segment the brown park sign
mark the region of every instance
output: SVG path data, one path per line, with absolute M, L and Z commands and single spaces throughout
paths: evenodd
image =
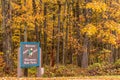
M 39 42 L 21 42 L 20 45 L 20 67 L 22 68 L 26 68 L 36 66 L 36 67 L 40 66 L 40 51 Z

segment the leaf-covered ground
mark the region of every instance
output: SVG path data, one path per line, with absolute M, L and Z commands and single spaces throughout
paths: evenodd
M 23 76 L 23 78 L 9 77 L 1 77 L 0 80 L 120 80 L 120 75 L 116 76 L 96 76 L 86 77 L 88 76 L 82 77 L 60 77 L 46 78 L 24 78 Z

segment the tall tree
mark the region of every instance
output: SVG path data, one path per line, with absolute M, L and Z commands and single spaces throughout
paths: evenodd
M 81 66 L 84 68 L 87 68 L 88 66 L 88 54 L 89 56 L 88 51 L 88 37 L 86 33 L 84 35 L 83 48 L 83 52 L 82 56 L 83 54 L 82 59 L 81 65 L 82 64 Z M 84 9 L 83 12 L 85 19 L 85 27 L 87 25 L 90 19 L 89 20 L 88 15 L 90 15 L 90 12 L 89 11 L 91 10 L 87 9 Z M 92 1 L 90 0 L 85 0 L 85 7 L 87 3 Z
M 25 21 L 24 26 L 24 42 L 27 42 L 27 23 Z M 28 69 L 26 67 L 24 70 L 24 76 L 26 76 L 27 78 L 28 74 Z M 28 5 L 26 4 L 26 0 L 24 0 L 24 6 Z
M 52 51 L 50 57 L 51 57 L 50 60 L 50 66 L 52 66 L 52 68 L 55 64 L 55 38 L 54 40 L 55 34 L 55 14 L 53 14 L 53 25 L 52 38 Z M 55 11 L 55 8 L 53 8 L 53 11 Z
M 63 27 L 63 50 L 62 48 L 63 54 L 63 62 L 61 63 L 65 64 L 65 62 L 66 56 L 65 58 L 66 49 L 65 44 L 66 46 L 65 39 L 65 28 L 64 30 L 66 16 L 67 12 L 67 8 L 66 10 L 67 6 L 67 0 L 66 0 L 64 6 L 64 14 L 63 23 L 62 27 L 63 25 L 62 29 Z
M 12 32 L 11 27 L 11 0 L 1 0 L 2 2 L 2 15 L 3 17 L 2 22 L 2 26 L 3 34 L 2 32 L 3 38 L 3 50 L 4 56 L 3 56 L 5 63 L 4 71 L 7 73 L 12 72 L 13 66 L 13 61 L 11 56 L 12 52 L 12 39 L 11 38 L 12 34 L 11 30 Z
M 37 24 L 37 20 L 36 17 L 34 22 L 35 26 L 35 30 L 36 36 L 36 41 L 37 41 L 41 40 L 39 38 L 39 30 L 38 32 L 39 29 Z M 32 0 L 33 12 L 34 17 L 37 13 L 36 5 L 35 0 Z
M 47 30 L 46 32 L 47 28 L 47 3 L 45 1 L 44 6 L 44 18 L 45 16 L 44 21 L 44 51 L 45 59 L 45 63 L 49 64 L 48 63 L 48 59 L 47 48 Z
M 76 0 L 76 1 L 77 2 L 73 1 L 73 10 L 74 24 L 73 25 L 75 33 L 76 40 L 78 40 L 78 42 L 77 46 L 81 44 L 80 40 L 81 40 L 80 28 L 79 24 L 80 22 L 79 18 L 80 14 L 80 0 Z M 81 54 L 78 50 L 77 52 L 77 65 L 80 66 L 81 66 Z M 75 4 L 75 8 L 74 6 Z
M 61 15 L 60 17 L 61 7 L 61 2 L 59 0 L 57 1 L 58 5 L 58 34 L 60 34 L 60 27 L 61 27 L 60 23 L 61 17 L 60 19 Z M 57 49 L 56 60 L 57 64 L 59 64 L 59 59 L 60 55 L 59 57 L 60 53 L 60 35 L 58 35 L 57 45 Z

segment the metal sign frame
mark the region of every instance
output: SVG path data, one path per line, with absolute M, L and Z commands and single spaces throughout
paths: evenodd
M 40 52 L 40 43 L 38 42 L 20 42 L 20 67 L 23 68 L 27 68 L 35 66 L 35 67 L 39 67 L 40 65 L 41 60 L 40 62 L 41 59 L 40 58 L 41 53 Z M 23 46 L 25 45 L 37 45 L 38 46 L 37 49 L 38 50 L 37 57 L 37 64 L 24 64 L 23 61 Z

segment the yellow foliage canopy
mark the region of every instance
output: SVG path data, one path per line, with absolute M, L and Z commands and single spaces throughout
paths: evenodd
M 84 34 L 85 34 L 86 32 L 87 36 L 89 36 L 89 37 L 93 35 L 97 32 L 97 29 L 93 24 L 90 24 L 86 25 L 82 30 L 81 28 L 81 33 Z
M 91 2 L 86 5 L 86 8 L 91 9 L 95 12 L 98 12 L 99 13 L 107 10 L 107 5 L 106 4 L 102 2 L 98 2 L 94 1 L 95 2 Z

